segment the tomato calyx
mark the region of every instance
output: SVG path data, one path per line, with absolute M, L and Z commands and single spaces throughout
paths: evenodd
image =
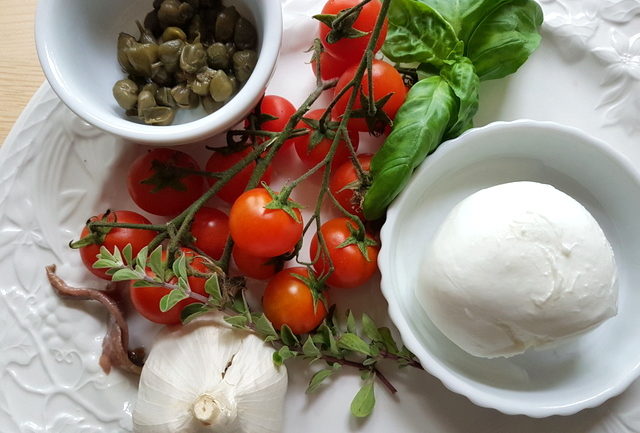
M 372 135 L 377 136 L 381 135 L 387 127 L 391 127 L 393 122 L 383 108 L 384 106 L 395 93 L 391 92 L 376 100 L 365 94 L 361 89 L 360 94 L 361 109 L 352 110 L 351 118 L 363 118 L 367 124 L 368 128 Z
M 95 227 L 90 223 L 98 221 L 105 223 L 117 223 L 117 215 L 109 210 L 107 210 L 99 220 L 92 218 L 86 221 L 86 225 L 89 231 L 88 235 L 76 241 L 71 241 L 68 246 L 73 249 L 77 249 L 92 245 L 102 245 L 104 242 L 107 235 L 112 229 L 114 227 L 102 226 Z
M 324 139 L 328 139 L 332 141 L 335 139 L 340 122 L 328 120 L 324 121 L 305 117 L 301 120 L 311 128 L 311 135 L 307 149 L 308 154 L 319 145 Z
M 347 224 L 350 234 L 343 242 L 339 244 L 336 248 L 344 248 L 350 245 L 355 245 L 359 250 L 366 261 L 370 262 L 371 260 L 368 253 L 368 247 L 374 247 L 378 245 L 376 241 L 368 237 L 362 227 L 354 227 L 353 224 Z
M 362 11 L 363 3 L 352 8 L 346 9 L 336 14 L 319 14 L 312 17 L 328 26 L 332 30 L 327 34 L 326 43 L 333 44 L 344 38 L 353 39 L 364 37 L 370 33 L 355 29 L 353 26 Z
M 262 182 L 262 186 L 268 193 L 271 197 L 272 201 L 266 204 L 263 208 L 268 209 L 275 210 L 279 209 L 283 211 L 293 219 L 297 223 L 301 223 L 300 219 L 295 212 L 294 209 L 302 209 L 304 206 L 296 202 L 289 198 L 291 191 L 290 189 L 286 188 L 278 194 L 270 188 L 265 182 Z
M 171 164 L 170 162 L 166 163 L 158 160 L 153 160 L 151 163 L 151 167 L 153 171 L 153 175 L 141 181 L 142 184 L 154 186 L 150 193 L 157 193 L 166 188 L 171 188 L 178 191 L 186 191 L 187 187 L 182 181 L 183 178 L 193 174 L 193 171 Z
M 313 302 L 313 307 L 314 315 L 317 311 L 318 302 L 322 302 L 326 310 L 329 310 L 329 307 L 327 299 L 323 294 L 323 291 L 326 290 L 326 286 L 324 282 L 325 277 L 318 279 L 312 269 L 309 269 L 308 276 L 303 275 L 293 272 L 290 273 L 291 276 L 303 282 L 309 289 L 312 296 Z

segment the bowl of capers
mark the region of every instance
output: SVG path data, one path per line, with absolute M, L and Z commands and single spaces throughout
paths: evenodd
M 127 140 L 163 146 L 193 142 L 226 131 L 241 121 L 259 101 L 274 70 L 282 36 L 282 18 L 280 1 L 272 0 L 49 0 L 39 2 L 36 17 L 36 45 L 43 70 L 54 91 L 69 108 L 90 124 Z

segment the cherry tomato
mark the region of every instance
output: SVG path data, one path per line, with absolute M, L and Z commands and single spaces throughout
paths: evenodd
M 371 245 L 366 246 L 367 256 L 366 258 L 355 243 L 340 247 L 344 242 L 352 236 L 349 226 L 356 230 L 356 224 L 348 218 L 337 218 L 328 221 L 322 225 L 321 232 L 324 238 L 333 264 L 334 270 L 327 280 L 328 285 L 339 288 L 353 288 L 361 285 L 371 278 L 377 269 L 377 258 L 379 247 Z M 329 264 L 324 255 L 320 255 L 318 260 L 314 264 L 314 268 L 319 274 L 329 272 Z M 319 247 L 317 235 L 315 235 L 310 246 L 310 257 L 313 259 L 317 257 Z M 366 234 L 365 238 L 371 242 L 375 242 L 370 234 Z
M 402 76 L 392 65 L 380 60 L 374 60 L 372 66 L 373 85 L 374 93 L 374 100 L 379 101 L 388 94 L 392 95 L 382 108 L 388 117 L 393 120 L 398 110 L 405 100 L 407 92 Z M 348 68 L 340 78 L 334 91 L 336 96 L 354 77 L 357 69 L 357 65 Z M 334 107 L 333 114 L 338 119 L 344 114 L 347 104 L 353 90 L 351 88 L 341 97 Z M 351 130 L 364 132 L 369 131 L 365 118 L 351 118 L 349 121 L 349 129 Z M 369 75 L 366 71 L 362 81 L 361 90 L 365 95 L 369 95 Z M 354 111 L 362 108 L 360 98 L 356 98 L 353 107 Z M 379 129 L 384 129 L 385 125 L 381 125 Z
M 315 301 L 315 309 L 313 296 L 310 287 L 301 280 L 291 274 L 297 274 L 305 277 L 309 276 L 307 268 L 295 267 L 282 270 L 270 280 L 265 290 L 262 301 L 264 313 L 277 330 L 287 324 L 295 334 L 302 334 L 310 332 L 318 326 L 327 315 L 327 310 L 322 300 Z
M 264 207 L 274 201 L 266 188 L 255 188 L 244 193 L 236 200 L 231 209 L 229 219 L 230 233 L 235 243 L 250 254 L 259 257 L 275 257 L 292 250 L 302 235 L 303 225 L 301 213 L 298 208 L 293 209 L 296 219 L 291 216 L 281 209 L 268 209 Z
M 352 161 L 347 161 L 335 170 L 331 175 L 329 189 L 340 205 L 346 210 L 362 219 L 364 219 L 361 203 L 358 203 L 356 194 L 361 186 L 361 181 L 358 176 L 356 169 Z M 362 168 L 365 172 L 369 172 L 372 155 L 359 155 L 358 159 Z
M 340 59 L 359 61 L 363 55 L 370 40 L 370 34 L 374 28 L 381 9 L 382 3 L 378 0 L 373 0 L 364 6 L 352 27 L 368 34 L 361 37 L 353 38 L 343 38 L 332 44 L 327 42 L 327 36 L 332 29 L 324 23 L 320 23 L 319 34 L 322 42 L 326 50 L 333 56 Z M 343 10 L 350 8 L 359 4 L 362 0 L 329 0 L 322 9 L 322 14 L 336 15 Z M 376 45 L 375 52 L 380 49 L 386 37 L 388 24 L 386 18 Z
M 195 245 L 206 254 L 212 258 L 217 260 L 221 258 L 229 235 L 229 231 L 228 216 L 220 210 L 203 206 L 195 215 L 191 227 L 191 232 L 195 239 Z
M 245 190 L 253 172 L 256 166 L 256 162 L 254 160 L 237 174 L 224 186 L 218 191 L 217 196 L 226 202 L 232 204 Z M 247 148 L 241 151 L 227 154 L 221 151 L 214 151 L 206 165 L 206 171 L 217 173 L 222 172 L 230 168 L 240 161 L 251 152 L 251 149 Z M 261 181 L 269 183 L 271 176 L 271 168 L 269 167 L 263 176 Z M 217 179 L 210 178 L 210 186 L 216 183 Z
M 322 161 L 330 150 L 333 140 L 328 137 L 324 137 L 315 147 L 311 148 L 313 136 L 316 131 L 312 130 L 307 123 L 300 121 L 295 129 L 300 129 L 304 128 L 310 131 L 310 133 L 294 138 L 296 152 L 304 164 L 310 168 L 316 165 Z M 332 162 L 332 167 L 336 167 L 349 159 L 350 152 L 345 141 L 342 139 L 335 153 Z M 318 120 L 322 117 L 325 109 L 317 109 L 309 112 L 305 117 L 309 119 Z M 359 134 L 356 132 L 349 132 L 349 137 L 355 150 L 357 150 L 359 145 Z
M 181 168 L 199 171 L 200 169 L 196 161 L 184 152 L 163 148 L 149 151 L 136 159 L 130 168 L 128 176 L 128 189 L 131 197 L 136 204 L 145 211 L 156 215 L 167 216 L 176 215 L 183 211 L 204 193 L 206 186 L 206 181 L 201 175 L 186 175 L 178 170 Z
M 261 257 L 252 255 L 236 245 L 234 247 L 232 252 L 233 258 L 239 271 L 245 276 L 256 279 L 263 280 L 270 278 L 278 272 L 278 270 L 282 268 L 282 262 L 279 263 L 277 258 Z
M 188 305 L 197 302 L 195 299 L 188 298 L 181 301 L 168 311 L 164 312 L 160 311 L 160 302 L 162 298 L 170 292 L 170 289 L 156 286 L 146 287 L 134 287 L 130 283 L 130 295 L 133 305 L 140 315 L 153 322 L 161 324 L 172 325 L 181 323 L 180 315 L 183 309 Z M 191 267 L 198 272 L 209 272 L 202 257 L 196 255 L 194 251 L 186 248 L 181 248 L 181 250 L 186 256 Z M 198 277 L 188 277 L 189 285 L 192 291 L 203 296 L 208 296 L 204 288 L 206 279 Z M 175 284 L 178 279 L 174 278 L 169 282 Z M 147 275 L 154 276 L 151 271 L 147 270 Z
M 290 118 L 296 111 L 296 109 L 292 103 L 284 97 L 273 95 L 265 95 L 260 104 L 260 112 L 264 115 L 276 117 L 276 119 L 263 121 L 259 126 L 259 128 L 265 131 L 276 132 L 281 132 L 288 122 Z M 266 139 L 263 137 L 257 141 L 261 142 Z M 290 141 L 286 140 L 285 145 L 290 145 Z
M 325 51 L 320 54 L 320 61 L 321 77 L 324 81 L 340 77 L 344 72 L 344 71 L 355 63 L 354 61 L 347 61 L 333 57 L 332 55 Z M 316 70 L 316 61 L 315 60 L 310 63 L 315 76 Z
M 95 275 L 106 280 L 111 280 L 110 276 L 106 274 L 107 269 L 98 269 L 91 267 L 95 262 L 101 246 L 106 247 L 112 254 L 116 246 L 121 251 L 130 243 L 132 247 L 132 255 L 135 257 L 143 247 L 150 243 L 158 233 L 153 231 L 140 229 L 120 228 L 110 228 L 102 241 L 79 248 L 81 258 L 85 266 Z M 117 222 L 135 224 L 151 224 L 149 220 L 143 216 L 135 212 L 123 210 L 111 211 L 106 217 L 105 222 Z M 85 226 L 81 233 L 81 238 L 86 238 L 89 234 L 89 229 Z M 99 215 L 91 218 L 90 221 L 98 221 L 103 220 L 104 215 Z

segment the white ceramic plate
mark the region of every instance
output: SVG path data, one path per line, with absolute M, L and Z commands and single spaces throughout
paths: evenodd
M 382 276 L 382 290 L 390 306 L 390 313 L 406 344 L 418 357 L 426 369 L 441 379 L 447 387 L 468 397 L 477 404 L 497 409 L 508 414 L 523 414 L 536 417 L 573 414 L 585 408 L 596 406 L 625 389 L 640 373 L 640 319 L 640 292 L 636 289 L 640 276 L 640 226 L 636 223 L 640 210 L 640 202 L 628 197 L 640 197 L 640 176 L 634 167 L 606 144 L 577 130 L 548 122 L 523 120 L 512 122 L 499 122 L 469 131 L 457 139 L 443 144 L 416 172 L 411 182 L 390 208 L 381 234 L 382 244 L 379 260 Z M 469 355 L 445 337 L 426 316 L 415 295 L 425 246 L 429 244 L 445 218 L 460 201 L 483 188 L 523 180 L 547 183 L 568 194 L 586 207 L 602 227 L 613 248 L 618 268 L 619 303 L 618 315 L 594 330 L 551 349 L 529 351 L 511 358 L 483 359 Z
M 44 86 L 34 97 L 0 151 L 0 361 L 0 433 L 123 433 L 131 430 L 130 410 L 135 394 L 135 379 L 115 373 L 105 377 L 97 365 L 106 318 L 97 307 L 82 306 L 94 315 L 54 298 L 44 276 L 43 266 L 57 262 L 63 276 L 78 284 L 90 283 L 76 254 L 65 247 L 89 214 L 113 205 L 129 206 L 123 175 L 129 162 L 141 149 L 126 145 L 82 123 Z M 639 0 L 546 1 L 543 5 L 549 18 L 542 47 L 518 74 L 508 79 L 483 84 L 481 109 L 476 123 L 523 118 L 551 120 L 576 126 L 612 144 L 639 167 L 640 149 L 634 135 L 638 128 L 636 103 L 640 82 L 632 78 L 638 67 L 636 59 L 638 48 L 631 36 L 640 32 Z M 496 433 L 626 433 L 640 431 L 640 384 L 634 383 L 624 394 L 600 407 L 571 416 L 541 420 L 507 416 L 477 406 L 449 391 L 426 372 L 385 370 L 400 392 L 393 398 L 380 388 L 376 392 L 378 408 L 369 420 L 353 420 L 347 408 L 360 380 L 355 375 L 343 374 L 316 396 L 304 395 L 307 377 L 302 364 L 291 366 L 291 379 L 286 408 L 285 433 L 363 432 Z M 309 66 L 303 64 L 309 55 L 303 54 L 316 30 L 308 17 L 322 6 L 317 0 L 283 0 L 286 33 L 283 52 L 269 90 L 299 103 L 314 85 Z M 375 287 L 370 290 L 359 290 L 335 300 L 386 321 L 387 304 Z M 611 40 L 612 27 L 623 33 Z M 566 56 L 559 46 L 571 48 Z M 627 22 L 615 26 L 611 19 Z

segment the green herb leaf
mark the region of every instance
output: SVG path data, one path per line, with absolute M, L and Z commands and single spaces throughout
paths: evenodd
M 122 281 L 136 280 L 140 279 L 141 276 L 132 270 L 128 268 L 118 269 L 112 276 L 111 279 L 113 282 Z
M 363 386 L 360 389 L 352 401 L 350 409 L 352 414 L 356 417 L 366 417 L 371 414 L 375 405 L 374 385 L 372 380 L 367 380 Z
M 199 303 L 194 303 L 186 306 L 181 312 L 181 320 L 183 324 L 187 324 L 198 317 L 209 312 L 210 310 L 206 305 Z
M 450 121 L 458 113 L 458 101 L 453 91 L 447 82 L 438 75 L 417 82 L 409 92 L 406 100 L 396 115 L 393 129 L 381 148 L 372 159 L 371 166 L 372 184 L 365 196 L 364 205 L 364 214 L 369 221 L 382 217 L 386 208 L 407 184 L 415 168 L 432 152 L 438 147 Z
M 347 320 L 346 324 L 347 328 L 347 331 L 351 333 L 356 333 L 357 331 L 356 323 L 355 318 L 351 310 L 347 310 Z
M 210 295 L 210 299 L 213 305 L 220 306 L 222 299 L 222 295 L 217 274 L 213 274 L 205 283 L 205 292 Z
M 223 318 L 226 322 L 234 327 L 239 328 L 244 328 L 249 322 L 245 315 L 238 315 L 236 316 L 228 316 Z
M 273 357 L 274 364 L 278 366 L 282 365 L 286 360 L 294 357 L 297 356 L 297 353 L 290 350 L 288 346 L 283 346 L 276 352 L 274 352 Z
M 186 292 L 182 290 L 178 289 L 174 289 L 166 295 L 160 300 L 160 309 L 162 312 L 166 312 L 170 310 L 181 301 L 188 298 L 188 296 Z
M 362 328 L 364 335 L 374 342 L 382 342 L 382 337 L 375 324 L 371 318 L 366 314 L 366 313 L 362 315 L 361 324 L 362 322 Z
M 514 0 L 420 0 L 439 12 L 443 17 L 451 26 L 459 39 L 466 43 L 477 27 L 492 11 L 504 4 Z
M 473 63 L 466 57 L 461 57 L 451 66 L 447 65 L 443 68 L 441 75 L 447 82 L 456 95 L 459 101 L 459 108 L 457 116 L 451 119 L 447 134 L 447 138 L 454 138 L 461 134 L 471 124 L 479 106 L 479 94 L 480 80 L 475 71 Z
M 376 364 L 377 360 L 374 358 L 367 358 L 361 363 L 365 366 L 371 366 L 375 364 Z
M 152 287 L 157 286 L 158 283 L 154 283 L 142 280 L 141 280 L 134 281 L 133 286 L 134 287 Z
M 312 338 L 309 335 L 305 341 L 302 347 L 303 353 L 306 356 L 310 358 L 314 358 L 319 357 L 321 353 L 317 346 L 315 344 Z
M 283 343 L 288 346 L 296 346 L 300 344 L 298 339 L 292 331 L 290 327 L 289 326 L 285 324 L 286 325 L 282 325 L 280 332 L 280 337 Z
M 115 261 L 108 259 L 98 259 L 97 261 L 93 263 L 92 267 L 97 269 L 112 268 L 117 267 L 118 265 Z
M 396 354 L 396 356 L 400 352 L 394 339 L 389 328 L 385 327 L 380 327 L 379 331 L 382 337 L 382 342 L 384 343 L 386 351 L 392 354 Z
M 366 355 L 370 355 L 369 345 L 357 335 L 352 333 L 345 333 L 338 339 L 337 344 L 339 348 L 353 351 L 361 353 Z
M 143 270 L 146 268 L 148 255 L 148 246 L 144 246 L 140 251 L 136 257 L 135 261 L 137 266 L 138 266 Z
M 186 279 L 188 276 L 187 268 L 186 263 L 186 258 L 185 254 L 181 254 L 179 258 L 174 261 L 173 264 L 172 269 L 175 276 Z
M 448 58 L 457 45 L 458 39 L 450 24 L 436 11 L 437 9 L 415 0 L 393 0 L 388 13 L 389 26 L 388 32 L 382 52 L 393 61 L 405 63 L 428 63 L 439 67 L 443 64 L 443 60 Z
M 277 333 L 271 322 L 267 318 L 264 314 L 260 314 L 254 321 L 256 328 L 257 332 L 266 337 L 277 337 Z
M 151 254 L 149 258 L 149 265 L 151 270 L 160 281 L 165 281 L 165 267 L 163 263 L 162 254 L 162 246 L 158 246 Z
M 496 9 L 482 21 L 472 35 L 467 46 L 467 55 L 474 64 L 478 75 L 483 80 L 498 79 L 515 72 L 539 46 L 541 39 L 539 30 L 543 20 L 542 10 L 538 3 L 532 0 L 514 0 Z
M 133 263 L 132 250 L 132 246 L 129 242 L 124 248 L 122 252 L 125 260 L 126 265 L 130 265 Z
M 329 368 L 320 370 L 313 375 L 307 388 L 306 393 L 310 394 L 318 390 L 323 381 L 330 377 L 336 370 Z

